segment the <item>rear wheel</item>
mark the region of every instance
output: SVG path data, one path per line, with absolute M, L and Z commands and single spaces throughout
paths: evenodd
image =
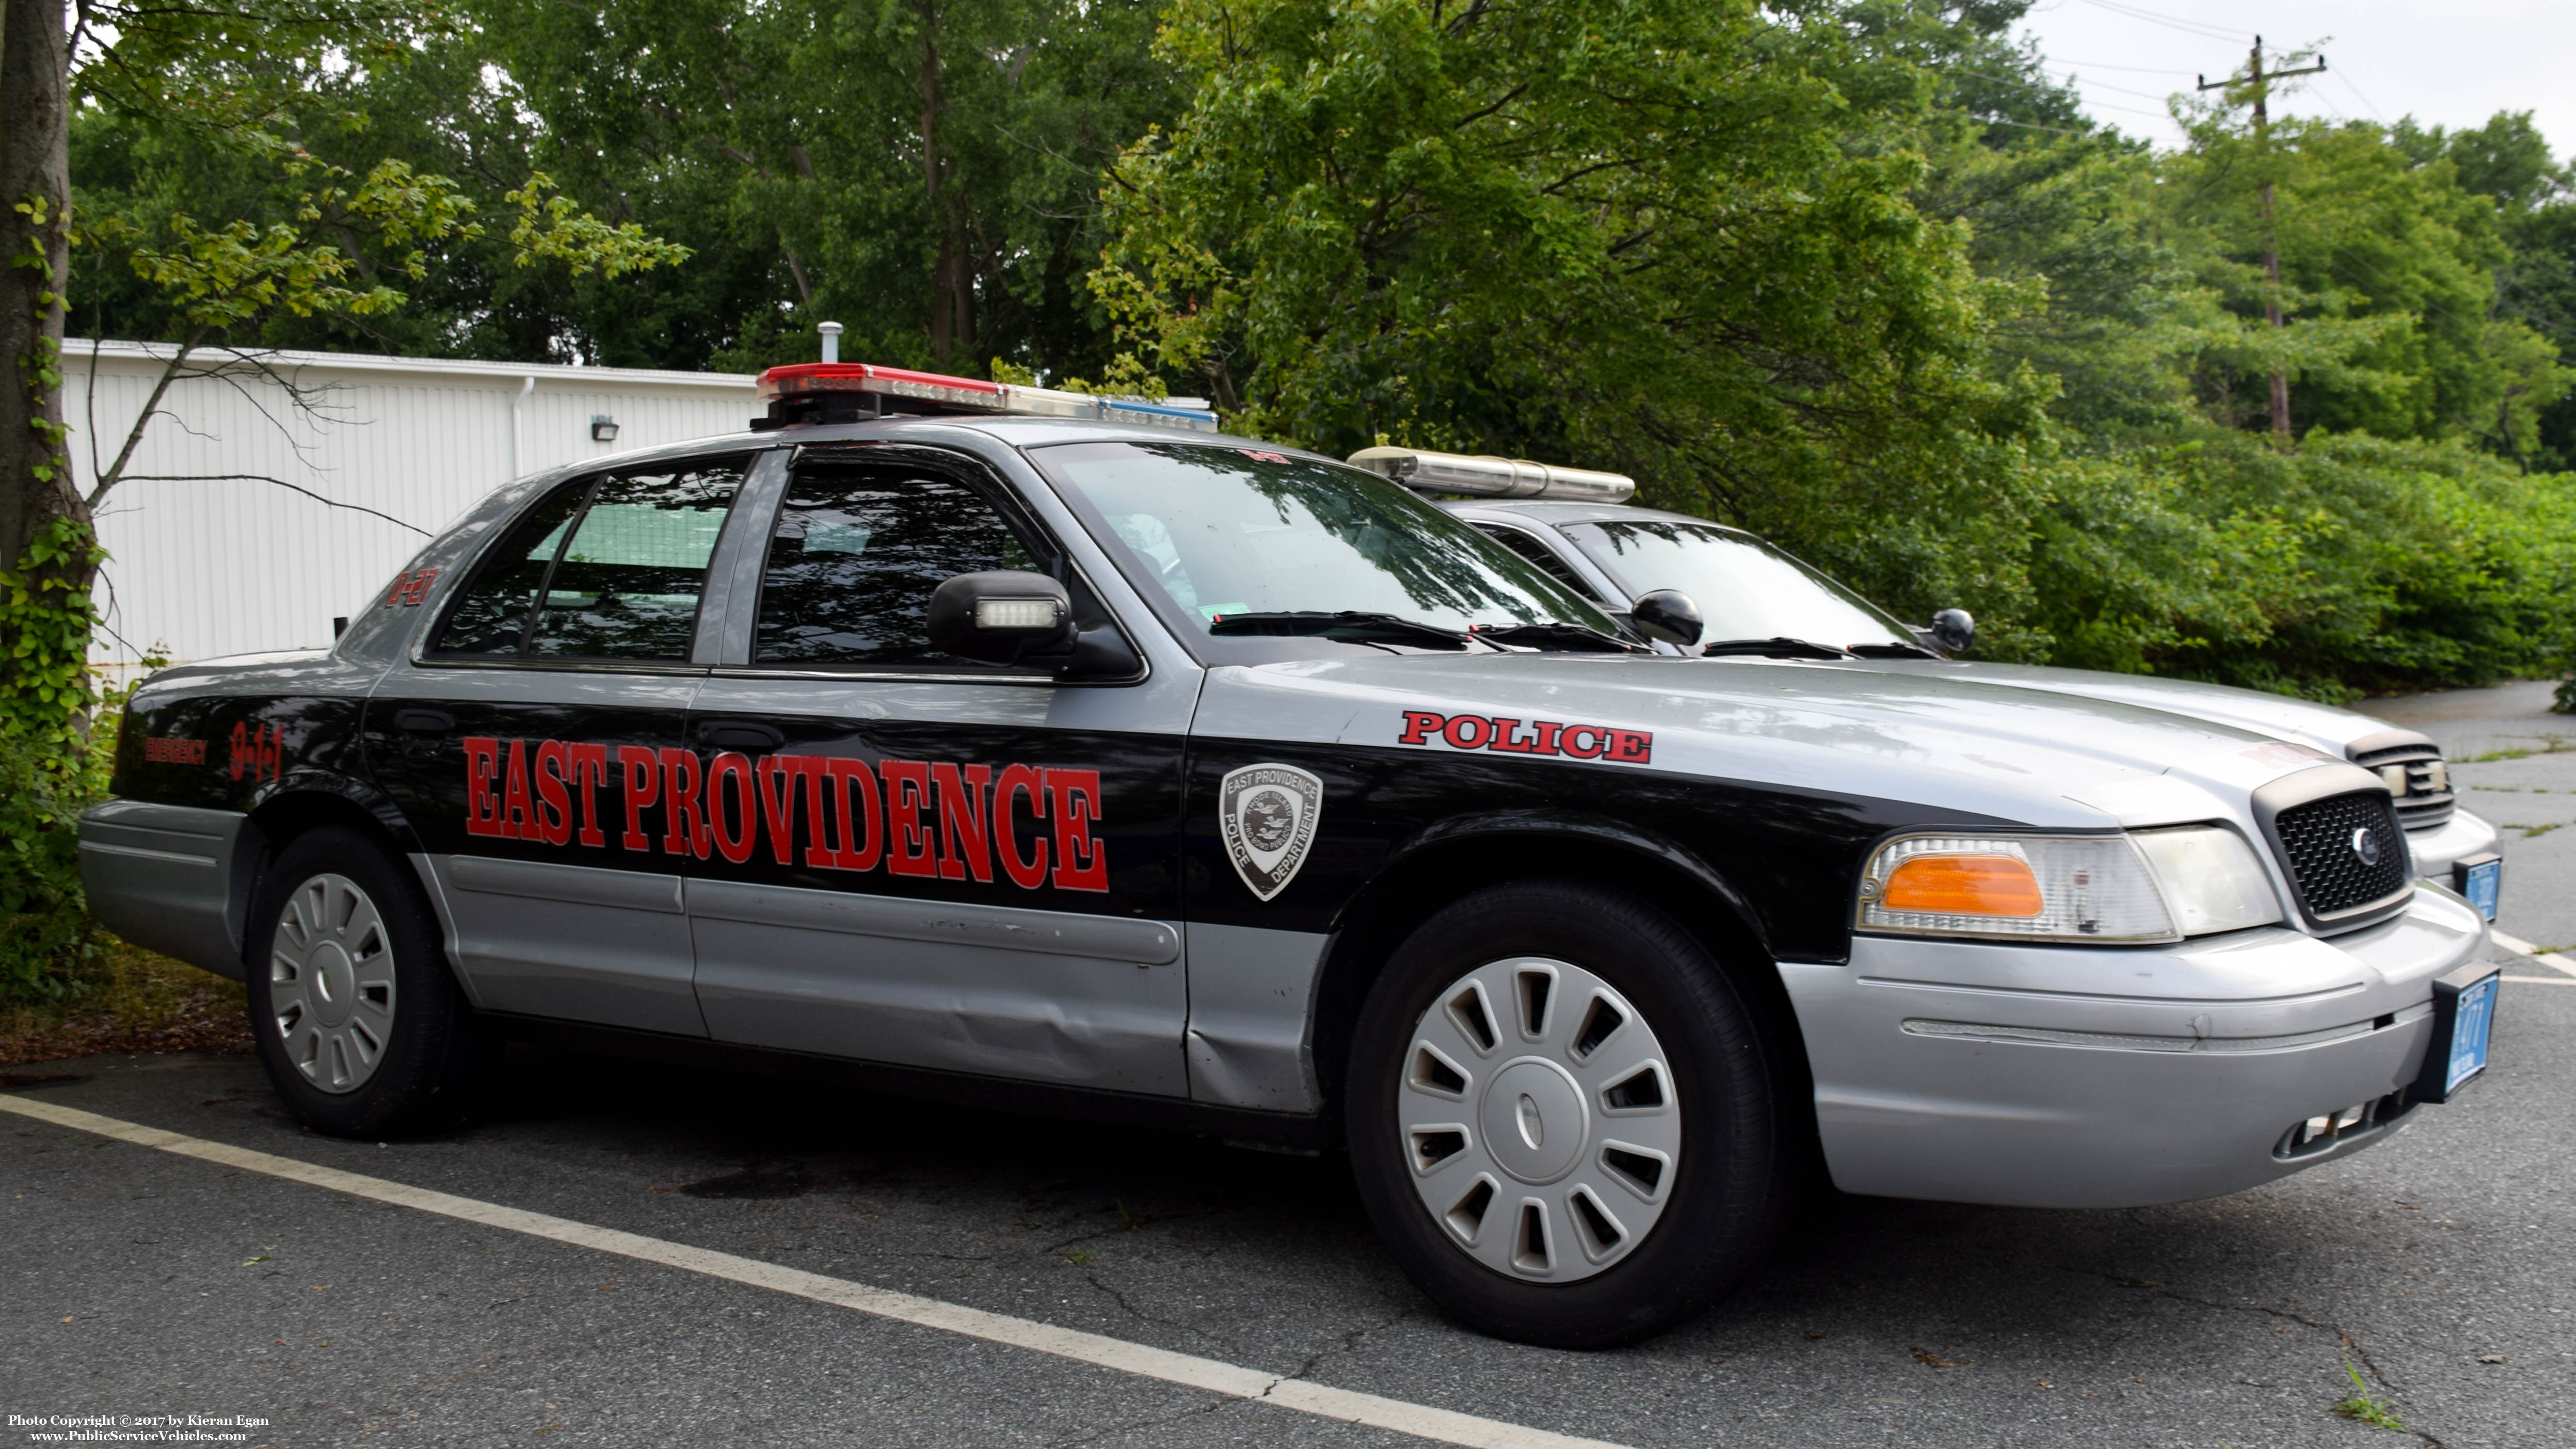
M 1354 1043 L 1344 1098 L 1355 1173 L 1372 1216 L 1413 1280 L 1455 1317 L 1496 1336 L 1561 1348 L 1604 1347 L 1649 1336 L 1702 1311 L 1753 1266 L 1787 1206 L 1771 1085 L 1755 1025 L 1719 965 L 1671 919 L 1632 897 L 1579 882 L 1540 882 L 1494 886 L 1453 903 L 1418 928 L 1372 987 Z
M 352 831 L 323 827 L 292 840 L 263 881 L 251 921 L 248 961 L 251 1024 L 261 1058 L 274 1087 L 298 1117 L 319 1131 L 345 1136 L 381 1136 L 446 1126 L 459 1117 L 493 1050 L 452 976 L 428 904 L 404 868 L 374 843 Z

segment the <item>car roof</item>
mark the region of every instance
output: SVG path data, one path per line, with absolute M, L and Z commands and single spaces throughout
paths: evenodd
M 573 472 L 625 466 L 734 446 L 750 448 L 857 441 L 911 441 L 932 443 L 968 430 L 1021 449 L 1082 442 L 1183 443 L 1254 449 L 1349 466 L 1324 454 L 1258 439 L 1157 425 L 1005 414 L 942 414 L 896 416 L 845 423 L 807 424 L 702 437 L 583 461 Z
M 1438 501 L 1438 506 L 1461 515 L 1483 512 L 1522 518 L 1534 523 L 1561 525 L 1590 522 L 1656 520 L 1718 528 L 1738 534 L 1747 531 L 1693 515 L 1632 505 L 1574 501 L 1469 498 Z

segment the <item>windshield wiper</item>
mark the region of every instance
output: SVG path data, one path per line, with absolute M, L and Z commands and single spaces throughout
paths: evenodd
M 1848 652 L 1854 656 L 1867 659 L 1936 659 L 1941 657 L 1930 650 L 1917 645 L 1891 642 L 1877 643 L 1859 643 L 1849 646 Z
M 1741 639 L 1712 642 L 1702 647 L 1700 653 L 1704 656 L 1750 655 L 1777 658 L 1793 658 L 1839 660 L 1849 657 L 1843 649 L 1810 641 L 1786 637 L 1775 637 L 1767 639 Z
M 1368 644 L 1397 644 L 1462 651 L 1469 647 L 1469 635 L 1379 612 L 1345 611 L 1255 611 L 1215 616 L 1209 623 L 1211 635 L 1249 635 L 1283 637 L 1321 637 L 1341 642 Z
M 1475 638 L 1503 644 L 1557 652 L 1637 653 L 1637 647 L 1587 627 L 1559 622 L 1544 622 L 1501 627 L 1479 627 L 1473 631 Z

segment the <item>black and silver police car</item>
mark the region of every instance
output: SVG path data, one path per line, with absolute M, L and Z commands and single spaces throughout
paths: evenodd
M 1495 1334 L 1566 1346 L 1632 1340 L 1697 1312 L 1754 1262 L 1812 1159 L 1845 1191 L 2004 1204 L 2117 1207 L 2226 1194 L 2362 1148 L 2481 1072 L 2497 986 L 2479 913 L 2415 875 L 2383 777 L 2306 745 L 2149 707 L 1965 680 L 1660 655 L 1548 574 L 1386 479 L 1331 459 L 1214 432 L 1206 415 L 837 362 L 765 374 L 770 413 L 745 434 L 635 454 L 506 486 L 421 552 L 326 653 L 247 657 L 162 672 L 127 707 L 113 800 L 82 824 L 92 908 L 125 937 L 247 982 L 261 1058 L 288 1105 L 320 1131 L 373 1136 L 453 1119 L 502 1034 L 534 1032 L 683 1059 L 808 1069 L 1004 1105 L 1087 1113 L 1301 1150 L 1346 1142 L 1367 1207 L 1405 1270 L 1448 1311 Z

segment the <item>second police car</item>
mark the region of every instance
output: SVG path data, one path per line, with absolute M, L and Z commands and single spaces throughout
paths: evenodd
M 1353 459 L 1427 494 L 1455 494 L 1440 505 L 1615 616 L 1624 618 L 1639 597 L 1673 590 L 1689 597 L 1703 618 L 1703 635 L 1687 647 L 1703 657 L 1760 658 L 1804 666 L 1935 674 L 2135 704 L 2230 725 L 2317 748 L 2375 771 L 2389 785 L 2418 873 L 2454 885 L 2494 920 L 2502 874 L 2498 828 L 2459 805 L 2441 750 L 2430 738 L 2357 712 L 2273 693 L 2161 677 L 1958 659 L 1974 641 L 1974 622 L 1963 610 L 1943 610 L 1926 629 L 1908 625 L 1756 535 L 1688 515 L 1630 505 L 1634 485 L 1625 478 L 1489 457 L 1430 457 L 1406 449 L 1366 449 Z
M 2229 1193 L 2358 1150 L 2481 1071 L 2497 986 L 2479 913 L 2414 874 L 2383 777 L 2309 746 L 2139 705 L 1940 677 L 1740 665 L 1646 653 L 1600 608 L 1408 491 L 1340 461 L 1212 432 L 1212 417 L 847 363 L 773 369 L 753 431 L 538 476 L 504 487 L 428 546 L 327 652 L 225 660 L 155 675 L 128 705 L 113 800 L 83 821 L 92 907 L 125 937 L 247 981 L 260 1055 L 286 1104 L 317 1129 L 369 1137 L 454 1117 L 503 1033 L 546 1035 L 694 1060 L 830 1069 L 900 1089 L 1148 1123 L 1298 1149 L 1346 1142 L 1368 1210 L 1404 1270 L 1453 1315 L 1501 1336 L 1575 1347 L 1630 1341 L 1697 1313 L 1757 1261 L 1811 1159 L 1852 1192 L 2050 1207 L 2140 1205 Z

